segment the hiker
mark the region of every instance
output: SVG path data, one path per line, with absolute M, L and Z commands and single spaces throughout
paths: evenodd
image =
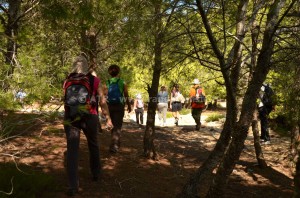
M 171 101 L 170 107 L 172 111 L 172 114 L 175 120 L 174 123 L 177 127 L 178 126 L 179 116 L 180 116 L 180 112 L 182 109 L 182 101 L 184 101 L 184 98 L 180 92 L 178 84 L 175 84 L 172 89 L 171 92 L 170 103 Z
M 79 184 L 78 171 L 79 148 L 80 136 L 80 131 L 82 130 L 87 139 L 89 151 L 90 165 L 90 169 L 93 181 L 97 181 L 101 170 L 99 146 L 97 136 L 99 130 L 98 125 L 98 112 L 97 114 L 98 104 L 95 99 L 98 98 L 101 109 L 106 118 L 106 125 L 112 128 L 112 124 L 106 101 L 102 89 L 102 85 L 99 78 L 93 76 L 89 70 L 88 62 L 86 56 L 81 55 L 76 57 L 73 65 L 73 69 L 65 81 L 63 86 L 65 95 L 65 102 L 64 129 L 66 134 L 67 144 L 66 158 L 68 179 L 69 183 L 69 188 L 67 192 L 67 196 L 74 196 L 78 191 Z
M 163 85 L 158 93 L 157 98 L 157 103 L 158 101 L 157 107 L 158 111 L 159 125 L 162 127 L 166 126 L 166 117 L 168 106 L 168 93 L 165 86 Z
M 274 102 L 272 98 L 274 94 L 273 90 L 271 88 L 268 84 L 263 84 L 260 90 L 259 95 L 259 101 L 258 110 L 261 128 L 261 132 L 260 139 L 263 144 L 270 144 L 270 139 L 268 121 L 268 117 L 271 111 L 274 110 Z
M 27 95 L 25 91 L 22 90 L 24 89 L 21 89 L 16 93 L 15 98 L 16 99 L 22 104 L 23 104 L 24 100 Z
M 108 69 L 108 73 L 110 74 L 111 78 L 107 81 L 106 85 L 106 89 L 107 101 L 109 110 L 113 125 L 113 127 L 111 130 L 111 140 L 110 149 L 109 147 L 110 152 L 115 153 L 119 150 L 120 146 L 121 130 L 123 122 L 123 118 L 125 113 L 125 103 L 126 101 L 128 113 L 132 112 L 131 111 L 131 107 L 130 100 L 128 94 L 128 90 L 127 86 L 124 81 L 119 77 L 120 71 L 120 67 L 116 65 L 111 65 Z
M 198 79 L 194 79 L 192 83 L 193 84 L 191 87 L 190 92 L 191 110 L 192 117 L 194 118 L 196 125 L 196 130 L 199 131 L 201 127 L 201 113 L 205 106 L 205 94 L 204 89 L 200 86 L 200 82 Z
M 137 95 L 134 101 L 134 109 L 136 116 L 136 123 L 141 126 L 142 124 L 143 126 L 143 122 L 144 108 L 144 103 L 142 97 L 142 95 L 141 94 L 137 94 Z

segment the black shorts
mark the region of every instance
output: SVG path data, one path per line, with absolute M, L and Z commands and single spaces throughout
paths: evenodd
M 172 102 L 172 112 L 174 112 L 181 111 L 182 107 L 182 106 L 181 102 Z

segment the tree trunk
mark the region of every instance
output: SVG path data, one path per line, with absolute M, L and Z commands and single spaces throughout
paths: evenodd
M 5 30 L 4 31 L 6 39 L 7 37 L 6 46 L 6 50 L 2 52 L 5 58 L 5 62 L 8 66 L 9 64 L 9 69 L 6 75 L 9 77 L 14 73 L 15 66 L 16 62 L 17 48 L 18 50 L 17 40 L 19 28 L 19 20 L 20 14 L 21 0 L 9 0 L 8 3 L 8 8 L 6 13 L 7 21 L 2 21 Z M 9 89 L 9 84 L 6 80 L 3 83 L 3 87 L 4 91 Z
M 153 159 L 157 159 L 157 154 L 155 148 L 154 142 L 155 138 L 155 117 L 157 105 L 157 99 L 156 101 L 158 90 L 160 77 L 162 66 L 162 48 L 163 38 L 162 27 L 161 8 L 161 4 L 160 2 L 155 5 L 155 23 L 154 21 L 155 29 L 155 36 L 154 34 L 155 40 L 154 52 L 155 54 L 154 59 L 153 74 L 151 87 L 148 86 L 149 100 L 149 102 L 147 114 L 147 120 L 145 132 L 144 137 L 144 155 L 147 157 L 151 157 L 151 152 L 153 153 L 152 157 Z
M 17 53 L 17 46 L 16 39 L 18 35 L 19 25 L 19 18 L 20 14 L 21 0 L 9 0 L 8 5 L 9 3 L 8 12 L 8 19 L 7 23 L 5 27 L 5 34 L 8 40 L 7 43 L 6 51 L 5 56 L 5 60 L 6 64 L 10 64 L 11 66 L 8 75 L 12 75 L 14 70 L 14 66 L 13 61 L 14 61 L 14 57 Z
M 87 30 L 86 28 L 82 28 L 81 33 L 81 40 L 80 44 L 81 48 L 81 51 L 85 53 L 89 56 L 89 62 L 90 68 L 95 70 L 97 66 L 97 55 L 98 51 L 97 42 L 97 35 L 93 29 L 94 28 L 89 28 L 92 30 Z
M 260 168 L 266 168 L 267 166 L 266 162 L 265 162 L 263 154 L 260 143 L 260 139 L 258 125 L 258 118 L 257 113 L 258 115 L 257 109 L 256 109 L 253 116 L 252 125 L 252 129 L 254 140 L 254 144 L 256 156 L 257 161 Z
M 3 109 L 0 109 L 0 135 L 2 136 L 3 131 L 3 127 L 4 113 Z
M 257 66 L 254 72 L 253 77 L 249 83 L 247 90 L 245 94 L 242 106 L 240 118 L 238 122 L 234 125 L 232 133 L 232 140 L 220 165 L 213 183 L 208 192 L 207 197 L 222 197 L 229 177 L 233 170 L 237 160 L 238 160 L 242 151 L 244 147 L 244 143 L 247 136 L 248 131 L 253 118 L 253 114 L 256 107 L 256 99 L 262 83 L 263 83 L 269 71 L 270 67 L 270 60 L 272 55 L 274 44 L 274 33 L 277 27 L 274 24 L 278 23 L 278 18 L 279 12 L 283 5 L 284 4 L 280 0 L 276 0 L 271 6 L 269 12 L 267 16 L 266 28 L 264 34 L 262 46 L 257 62 Z
M 246 11 L 248 0 L 240 1 L 238 12 L 236 17 L 238 22 L 236 27 L 236 31 L 237 39 L 234 45 L 231 50 L 228 60 L 227 64 L 225 64 L 225 60 L 222 53 L 218 48 L 215 40 L 211 32 L 204 10 L 200 1 L 197 1 L 197 5 L 202 17 L 203 23 L 205 24 L 208 36 L 210 40 L 215 53 L 219 60 L 220 65 L 223 76 L 225 81 L 226 89 L 226 100 L 227 104 L 226 113 L 226 120 L 223 129 L 215 147 L 213 151 L 208 158 L 204 163 L 198 170 L 195 175 L 192 176 L 181 192 L 177 197 L 198 197 L 198 190 L 202 191 L 206 190 L 203 188 L 207 182 L 207 178 L 213 178 L 213 170 L 218 166 L 231 139 L 231 134 L 232 128 L 235 122 L 236 122 L 238 109 L 236 100 L 238 81 L 240 73 L 241 63 L 242 49 L 243 49 L 241 44 L 244 38 L 245 34 L 245 27 L 244 29 Z M 232 69 L 233 67 L 231 74 L 227 68 L 229 65 Z
M 298 149 L 298 159 L 296 165 L 296 170 L 294 178 L 294 183 L 295 187 L 294 194 L 294 198 L 299 198 L 300 196 L 300 156 L 299 158 L 300 154 L 300 149 Z

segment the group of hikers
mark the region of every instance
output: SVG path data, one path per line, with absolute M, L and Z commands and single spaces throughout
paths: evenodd
M 169 108 L 172 113 L 174 119 L 174 123 L 177 127 L 179 121 L 180 113 L 186 101 L 185 97 L 181 94 L 180 89 L 178 84 L 174 84 L 172 88 L 170 93 L 170 97 L 165 85 L 161 86 L 156 98 L 155 97 L 155 102 L 157 102 L 157 112 L 159 121 L 158 125 L 164 128 L 167 124 L 167 112 Z M 190 98 L 192 113 L 194 119 L 196 124 L 196 130 L 200 130 L 201 122 L 201 113 L 205 106 L 205 94 L 203 89 L 200 85 L 200 81 L 198 79 L 194 79 L 190 91 Z M 136 117 L 136 123 L 139 125 L 143 124 L 144 101 L 141 94 L 139 92 L 134 100 L 133 105 L 135 111 Z
M 108 72 L 111 77 L 107 82 L 103 83 L 89 67 L 87 56 L 82 52 L 74 61 L 72 70 L 65 81 L 63 86 L 64 92 L 65 111 L 64 118 L 64 126 L 67 142 L 67 147 L 66 158 L 69 187 L 67 191 L 67 196 L 75 196 L 78 192 L 79 185 L 78 170 L 80 131 L 82 130 L 87 139 L 90 163 L 91 179 L 96 182 L 99 179 L 101 171 L 100 156 L 98 138 L 98 133 L 101 126 L 99 120 L 99 105 L 101 109 L 101 115 L 105 118 L 107 127 L 111 133 L 111 140 L 109 150 L 112 153 L 117 153 L 121 145 L 121 132 L 126 104 L 129 114 L 132 110 L 132 106 L 129 97 L 127 84 L 120 77 L 120 67 L 116 65 L 109 66 Z M 161 86 L 160 90 L 157 95 L 157 111 L 161 127 L 166 126 L 166 114 L 170 106 L 174 120 L 174 124 L 178 125 L 179 116 L 184 98 L 180 92 L 179 84 L 175 84 L 170 91 L 170 98 L 166 86 Z M 191 113 L 195 123 L 195 129 L 200 131 L 201 125 L 201 115 L 202 111 L 205 106 L 205 93 L 198 79 L 194 79 L 190 89 Z M 141 94 L 137 94 L 134 101 L 133 108 L 136 114 L 136 121 L 138 125 L 143 124 L 144 103 Z M 268 124 L 266 123 L 262 125 L 262 138 L 265 142 L 269 141 Z M 269 110 L 265 111 L 260 111 L 261 121 L 267 121 L 264 116 L 268 114 Z

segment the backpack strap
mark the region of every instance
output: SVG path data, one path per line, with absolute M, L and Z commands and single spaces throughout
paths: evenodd
M 91 95 L 96 95 L 96 90 L 94 90 L 94 79 L 95 79 L 93 75 L 90 73 L 86 74 L 88 75 L 89 81 L 91 88 Z
M 111 84 L 112 84 L 111 79 L 108 79 L 106 84 L 107 84 L 108 89 Z M 119 77 L 115 83 L 119 85 L 119 89 L 120 88 L 119 81 L 121 80 Z M 123 92 L 123 90 L 119 90 L 121 91 L 122 94 Z

